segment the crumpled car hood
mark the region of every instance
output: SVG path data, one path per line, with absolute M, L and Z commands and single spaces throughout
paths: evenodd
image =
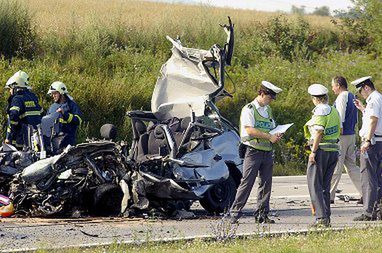
M 152 96 L 151 107 L 152 112 L 156 114 L 161 119 L 166 119 L 172 117 L 177 117 L 182 118 L 190 115 L 190 106 L 197 116 L 202 116 L 204 112 L 204 101 L 214 92 L 220 88 L 210 78 L 202 65 L 201 61 L 207 57 L 211 57 L 209 51 L 182 47 L 180 44 L 169 37 L 167 37 L 173 44 L 172 55 L 168 61 L 161 67 L 161 75 L 158 79 Z

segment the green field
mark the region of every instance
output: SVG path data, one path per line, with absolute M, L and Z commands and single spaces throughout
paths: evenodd
M 350 80 L 367 75 L 372 75 L 377 85 L 381 88 L 382 78 L 382 62 L 377 51 L 370 47 L 373 41 L 365 41 L 358 37 L 345 32 L 331 22 L 331 18 L 311 16 L 289 16 L 270 13 L 219 8 L 131 1 L 105 0 L 64 0 L 60 1 L 38 0 L 0 0 L 0 48 L 3 56 L 0 61 L 0 82 L 4 84 L 13 73 L 21 68 L 29 74 L 34 91 L 38 94 L 42 105 L 46 110 L 51 102 L 46 93 L 52 81 L 60 80 L 67 84 L 69 90 L 84 112 L 85 121 L 80 130 L 81 141 L 88 137 L 98 137 L 99 127 L 105 123 L 113 123 L 119 128 L 119 138 L 129 141 L 131 135 L 129 121 L 125 116 L 126 111 L 139 109 L 150 110 L 151 94 L 161 66 L 170 55 L 171 44 L 165 39 L 166 34 L 175 37 L 179 34 L 185 46 L 207 49 L 215 43 L 224 44 L 225 37 L 218 23 L 225 23 L 229 14 L 235 24 L 235 47 L 232 65 L 226 69 L 233 81 L 227 79 L 227 90 L 236 92 L 233 99 L 225 99 L 218 104 L 223 114 L 237 126 L 241 108 L 256 96 L 256 88 L 261 80 L 269 80 L 285 90 L 274 104 L 274 112 L 278 123 L 295 123 L 294 127 L 286 134 L 285 139 L 276 149 L 277 157 L 276 174 L 283 175 L 300 173 L 304 171 L 306 157 L 303 148 L 302 126 L 309 117 L 313 106 L 306 91 L 311 83 L 321 83 L 329 87 L 331 78 L 335 75 L 342 74 Z M 0 121 L 5 123 L 5 114 L 2 110 Z M 5 108 L 6 94 L 0 103 Z M 331 103 L 335 97 L 331 94 Z

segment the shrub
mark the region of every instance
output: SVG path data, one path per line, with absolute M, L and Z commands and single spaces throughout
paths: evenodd
M 346 12 L 343 11 L 336 14 L 340 21 L 332 20 L 340 28 L 342 40 L 341 41 L 342 47 L 345 47 L 351 50 L 358 49 L 364 49 L 382 54 L 382 2 L 379 0 L 353 0 L 355 7 Z
M 306 20 L 300 17 L 294 22 L 290 22 L 286 17 L 281 15 L 270 20 L 263 29 L 262 36 L 263 42 L 261 45 L 262 50 L 267 50 L 268 52 L 281 57 L 290 61 L 297 59 L 301 59 L 310 60 L 314 58 L 316 54 L 322 54 L 330 48 L 337 48 L 337 38 L 333 32 L 327 32 L 323 29 L 314 31 Z
M 36 48 L 37 43 L 37 39 L 34 27 L 32 23 L 32 18 L 29 12 L 19 1 L 15 0 L 0 0 L 0 55 L 1 55 L 7 58 L 10 58 L 17 55 L 28 57 L 32 57 Z

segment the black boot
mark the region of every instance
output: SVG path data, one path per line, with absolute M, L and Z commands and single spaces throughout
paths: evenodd
M 376 220 L 376 218 L 372 216 L 368 216 L 364 214 L 363 214 L 359 216 L 354 218 L 353 221 L 372 221 Z
M 256 224 L 257 223 L 264 224 L 274 224 L 275 222 L 274 220 L 269 218 L 268 215 L 264 214 L 260 215 L 259 215 L 255 217 Z
M 330 220 L 330 218 L 319 218 L 310 226 L 313 228 L 324 228 L 331 227 Z

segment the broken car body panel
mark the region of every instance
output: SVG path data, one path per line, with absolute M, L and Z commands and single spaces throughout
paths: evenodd
M 131 111 L 126 114 L 132 119 L 133 141 L 130 151 L 130 158 L 136 168 L 136 173 L 140 173 L 142 180 L 142 184 L 149 185 L 141 196 L 146 195 L 167 199 L 201 199 L 206 197 L 206 192 L 213 187 L 225 182 L 230 177 L 235 177 L 235 181 L 239 182 L 242 169 L 242 160 L 239 156 L 238 149 L 240 138 L 236 129 L 222 117 L 215 103 L 217 99 L 230 95 L 224 89 L 224 66 L 229 64 L 231 60 L 233 47 L 233 25 L 229 19 L 230 24 L 224 27 L 228 36 L 226 45 L 222 48 L 217 45 L 212 46 L 210 51 L 183 47 L 180 41 L 166 37 L 173 45 L 171 58 L 161 67 L 161 75 L 158 79 L 152 97 L 151 106 L 152 112 Z
M 66 216 L 81 215 L 81 213 L 91 213 L 101 215 L 114 215 L 119 213 L 123 195 L 119 183 L 126 174 L 127 170 L 122 158 L 120 154 L 120 150 L 116 143 L 108 141 L 95 141 L 91 142 L 79 144 L 75 146 L 69 146 L 59 155 L 37 161 L 24 169 L 21 174 L 16 176 L 12 183 L 11 189 L 11 193 L 17 212 L 34 216 Z

